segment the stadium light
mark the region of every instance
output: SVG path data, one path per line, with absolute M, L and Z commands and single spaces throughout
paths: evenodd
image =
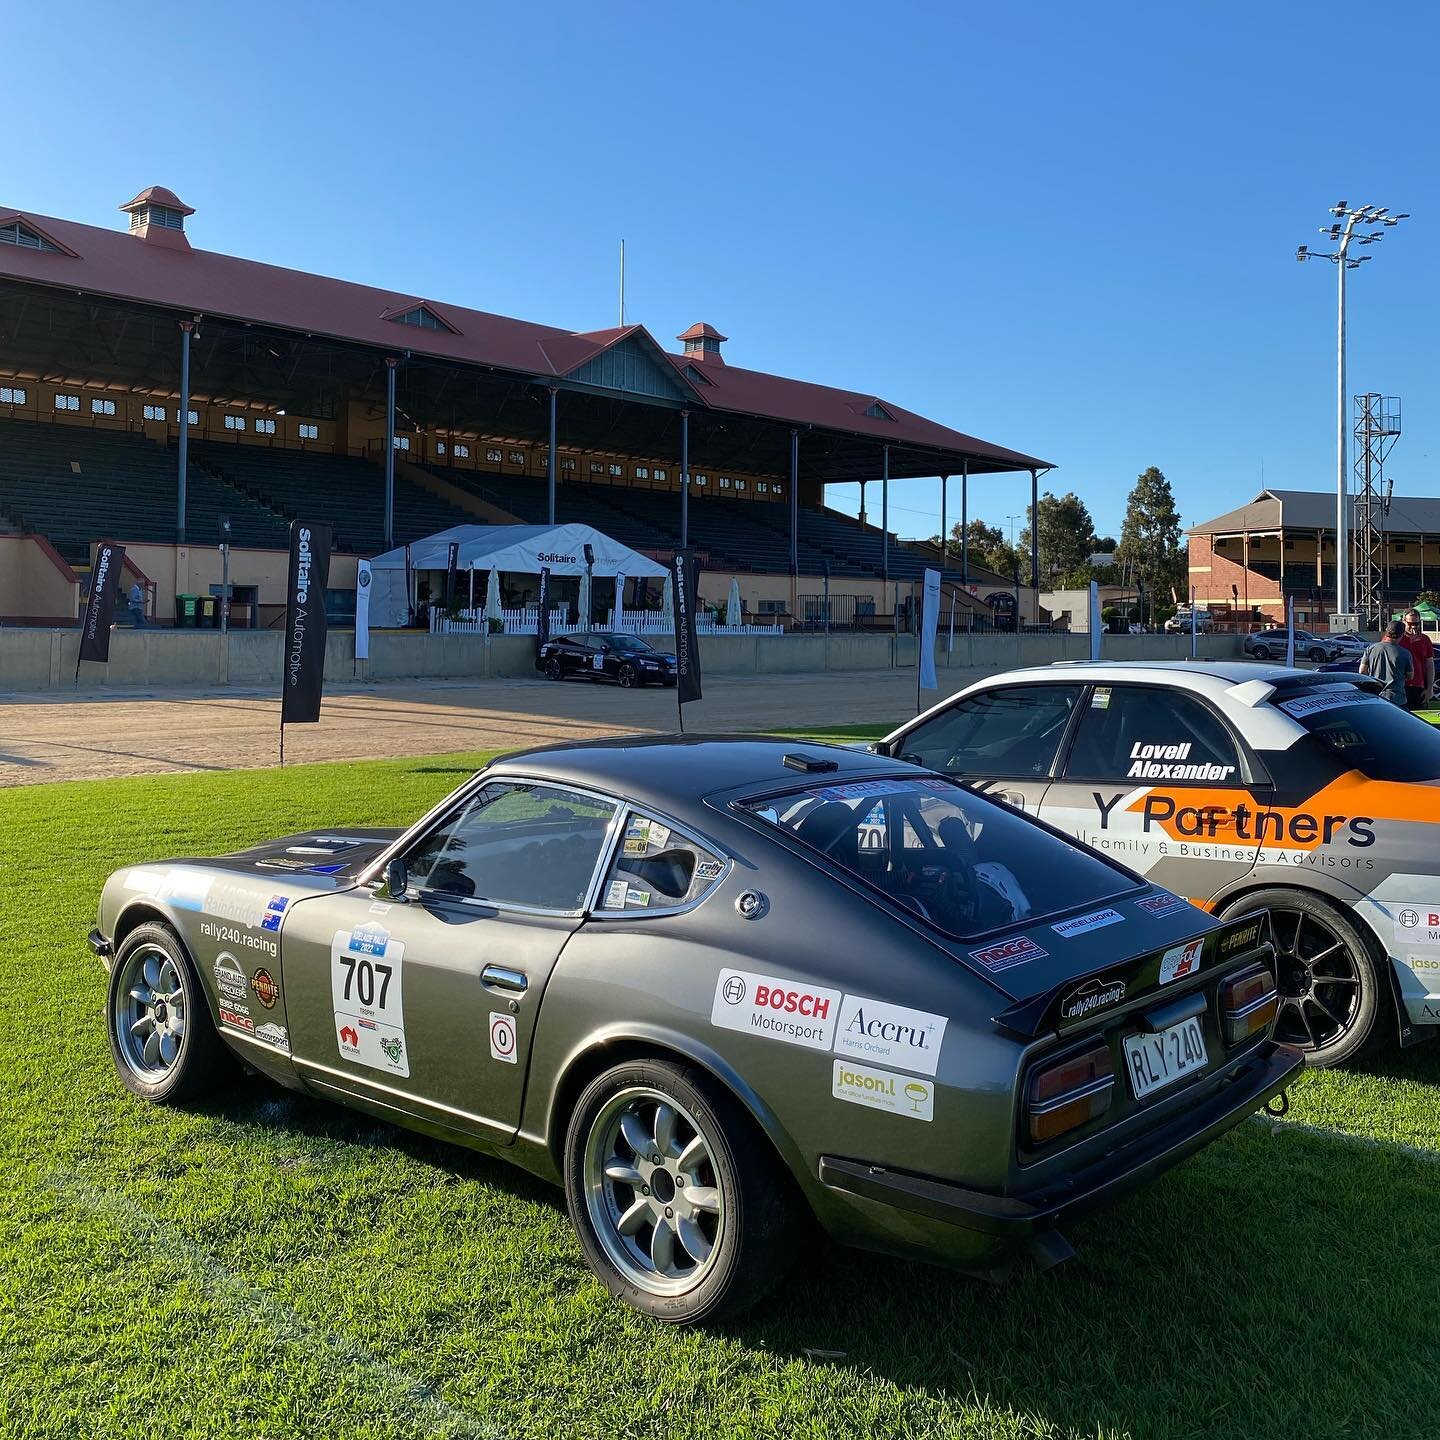
M 1346 365 L 1346 273 L 1374 257 L 1368 254 L 1352 258 L 1348 252 L 1353 239 L 1359 246 L 1368 246 L 1384 236 L 1381 230 L 1356 236 L 1357 225 L 1380 225 L 1391 227 L 1410 216 L 1406 211 L 1392 216 L 1384 206 L 1362 206 L 1352 209 L 1343 199 L 1329 209 L 1337 221 L 1320 231 L 1338 246 L 1333 252 L 1313 251 L 1303 245 L 1297 248 L 1296 259 L 1301 262 L 1311 258 L 1328 259 L 1336 266 L 1338 286 L 1337 363 L 1337 481 L 1336 504 L 1336 579 L 1335 608 L 1337 613 L 1351 614 L 1352 606 L 1349 566 Z

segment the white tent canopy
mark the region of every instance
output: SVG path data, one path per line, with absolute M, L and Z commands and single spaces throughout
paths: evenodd
M 422 539 L 409 546 L 412 572 L 447 570 L 450 543 L 459 545 L 457 568 L 537 575 L 544 566 L 554 576 L 583 576 L 586 572 L 584 545 L 592 545 L 595 577 L 660 578 L 668 575 L 666 568 L 588 525 L 572 523 L 553 525 L 495 525 L 461 524 Z M 406 550 L 402 545 L 372 559 L 371 625 L 398 627 L 406 625 L 411 610 L 405 582 Z

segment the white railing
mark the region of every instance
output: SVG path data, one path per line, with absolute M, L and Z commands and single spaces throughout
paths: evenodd
M 550 628 L 551 635 L 568 635 L 587 628 L 619 629 L 623 632 L 651 636 L 669 636 L 673 634 L 673 620 L 658 611 L 625 611 L 620 627 L 615 627 L 613 610 L 607 615 L 605 625 L 588 627 L 568 620 L 568 609 L 552 610 Z M 489 634 L 489 625 L 482 609 L 461 611 L 458 619 L 448 620 L 438 609 L 430 610 L 430 634 L 466 634 L 483 636 Z M 750 635 L 780 635 L 784 633 L 783 625 L 744 624 L 737 626 L 718 625 L 708 614 L 697 618 L 697 631 L 703 635 L 731 636 Z M 533 635 L 538 633 L 538 607 L 527 607 L 523 609 L 501 609 L 501 620 L 505 635 Z

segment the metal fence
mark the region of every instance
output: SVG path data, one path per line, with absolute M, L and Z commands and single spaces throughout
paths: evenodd
M 673 635 L 674 619 L 659 611 L 625 611 L 620 624 L 616 626 L 614 610 L 609 611 L 603 624 L 586 624 L 570 619 L 568 606 L 551 611 L 550 635 L 568 635 L 595 628 L 647 636 L 668 637 Z M 457 619 L 450 619 L 437 609 L 430 611 L 430 633 L 435 634 L 463 634 L 486 635 L 491 628 L 482 610 L 462 610 Z M 779 635 L 785 633 L 784 625 L 745 624 L 730 626 L 718 622 L 707 612 L 697 616 L 697 632 L 703 635 Z M 501 610 L 502 633 L 509 635 L 536 635 L 539 630 L 539 607 Z

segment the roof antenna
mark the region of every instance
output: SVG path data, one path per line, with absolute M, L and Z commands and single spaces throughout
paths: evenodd
M 625 240 L 621 238 L 619 248 L 619 324 L 622 329 L 625 325 Z

